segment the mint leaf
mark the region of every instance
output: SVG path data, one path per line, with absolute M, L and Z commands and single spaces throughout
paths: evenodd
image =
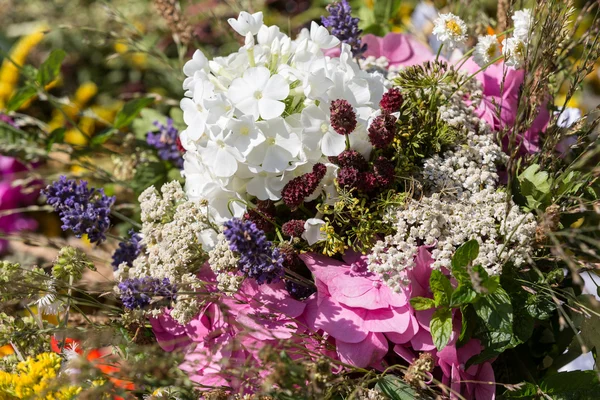
M 450 306 L 454 307 L 474 302 L 478 295 L 476 291 L 469 285 L 465 285 L 461 284 L 452 294 L 450 300 Z
M 440 352 L 448 343 L 450 339 L 452 332 L 452 313 L 450 309 L 444 307 L 439 309 L 435 311 L 430 322 L 430 330 L 434 344 Z
M 411 299 L 410 298 L 410 303 L 413 308 L 418 311 L 427 310 L 435 307 L 435 302 L 434 300 L 430 298 L 420 297 L 415 297 Z
M 433 270 L 430 277 L 430 288 L 434 295 L 435 306 L 449 305 L 451 295 L 453 291 L 452 285 L 449 280 L 441 271 L 437 270 Z

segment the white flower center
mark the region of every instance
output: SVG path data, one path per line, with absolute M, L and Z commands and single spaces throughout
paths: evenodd
M 201 104 L 196 104 L 196 107 L 199 112 L 203 112 L 204 110 Z
M 326 133 L 328 131 L 329 127 L 326 123 L 324 123 L 321 125 L 321 129 L 322 133 Z
M 267 144 L 271 146 L 275 145 L 276 143 L 276 142 L 275 138 L 268 138 L 266 141 Z
M 242 126 L 240 130 L 240 134 L 246 136 L 248 135 L 250 130 L 248 126 Z
M 256 91 L 254 94 L 255 99 L 260 100 L 262 97 L 262 92 L 260 91 Z

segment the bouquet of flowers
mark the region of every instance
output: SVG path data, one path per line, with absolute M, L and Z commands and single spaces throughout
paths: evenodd
M 564 85 L 575 89 L 598 57 L 599 20 L 579 40 L 571 37 L 579 22 L 571 5 L 556 1 L 541 2 L 531 8 L 503 10 L 495 29 L 476 37 L 469 17 L 442 11 L 432 22 L 433 49 L 409 34 L 381 32 L 382 3 L 354 18 L 347 0 L 329 4 L 320 24 L 313 21 L 292 38 L 276 25 L 265 25 L 263 12 L 243 12 L 227 21 L 240 43 L 232 53 L 213 57 L 197 49 L 183 67 L 183 98 L 169 119 L 148 108 L 153 99 L 137 98 L 126 104 L 107 131 L 91 139 L 93 152 L 103 148 L 114 152 L 124 175 L 131 164 L 136 171 L 111 182 L 122 185 L 133 178 L 139 205 L 125 212 L 118 192 L 62 175 L 41 191 L 48 206 L 58 214 L 63 229 L 102 247 L 115 238 L 120 241 L 111 258 L 115 281 L 104 295 L 108 302 L 77 286 L 85 271 L 96 267 L 84 251 L 63 245 L 49 271 L 4 261 L 0 282 L 23 284 L 37 307 L 27 319 L 28 329 L 50 329 L 53 339 L 39 349 L 22 349 L 29 337 L 6 342 L 22 361 L 0 377 L 0 388 L 11 398 L 27 398 L 42 390 L 58 399 L 77 397 L 91 388 L 110 387 L 115 397 L 146 393 L 149 398 L 401 399 L 592 398 L 600 386 L 595 372 L 559 370 L 582 353 L 597 353 L 595 334 L 600 316 L 594 295 L 582 294 L 582 274 L 597 269 L 598 220 L 597 120 L 566 106 L 571 90 L 557 107 L 553 95 Z M 104 337 L 95 322 L 96 344 L 82 345 L 81 334 L 69 329 L 69 315 L 102 305 L 112 320 L 113 339 Z M 156 357 L 168 373 L 153 372 L 148 364 Z M 18 126 L 2 125 L 7 133 L 27 132 Z M 39 389 L 23 387 L 25 378 L 39 382 Z M 48 150 L 62 141 L 50 133 Z M 41 78 L 53 71 L 47 64 L 39 69 Z M 16 329 L 7 328 L 1 337 L 11 338 Z M 110 227 L 120 220 L 121 237 Z M 18 143 L 9 150 L 24 155 Z M 12 327 L 15 316 L 2 315 Z M 54 324 L 44 315 L 59 316 Z M 34 376 L 41 367 L 47 376 Z M 583 61 L 571 60 L 575 51 Z

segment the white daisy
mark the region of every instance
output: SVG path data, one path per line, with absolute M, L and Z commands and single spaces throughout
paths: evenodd
M 500 52 L 500 47 L 497 39 L 495 35 L 489 35 L 485 36 L 479 36 L 477 45 L 476 45 L 473 58 L 474 62 L 478 64 L 480 67 L 484 67 L 488 65 L 495 59 L 499 56 Z
M 507 66 L 511 66 L 517 69 L 521 68 L 525 63 L 527 48 L 526 43 L 519 39 L 514 37 L 506 39 L 502 42 L 503 50 L 503 54 L 505 58 L 505 63 Z
M 434 22 L 434 28 L 432 32 L 437 38 L 441 42 L 448 47 L 452 49 L 458 44 L 464 43 L 467 38 L 467 27 L 463 20 L 451 13 L 441 14 Z

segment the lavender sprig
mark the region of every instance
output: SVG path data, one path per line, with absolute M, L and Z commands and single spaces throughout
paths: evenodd
M 170 301 L 176 298 L 176 287 L 170 283 L 169 278 L 160 279 L 148 277 L 136 278 L 124 280 L 117 285 L 120 292 L 120 298 L 125 308 L 130 309 L 142 309 L 147 307 L 151 302 L 153 297 L 160 297 Z
M 153 124 L 160 129 L 158 132 L 148 132 L 146 141 L 149 145 L 157 149 L 158 156 L 163 160 L 172 162 L 177 168 L 182 169 L 183 165 L 182 151 L 178 142 L 179 131 L 173 125 L 172 119 L 168 118 L 167 121 L 167 125 L 162 125 L 157 121 Z
M 362 43 L 360 37 L 363 31 L 358 28 L 359 19 L 351 16 L 352 9 L 347 0 L 341 0 L 327 6 L 327 9 L 330 14 L 328 17 L 322 16 L 321 21 L 324 26 L 331 29 L 331 33 L 342 42 L 347 44 L 351 47 L 352 53 L 354 57 L 360 57 L 367 50 L 367 45 Z
M 241 272 L 254 280 L 259 284 L 280 282 L 284 275 L 283 257 L 278 248 L 274 248 L 271 242 L 267 240 L 263 231 L 259 230 L 253 222 L 235 218 L 228 221 L 224 224 L 225 227 L 224 234 L 229 243 L 230 249 L 240 255 L 238 263 L 238 267 Z
M 46 187 L 41 193 L 47 197 L 47 204 L 53 206 L 55 211 L 59 212 L 61 220 L 63 224 L 61 227 L 64 231 L 72 230 L 77 238 L 79 238 L 86 233 L 91 243 L 102 243 L 106 238 L 105 234 L 110 225 L 110 209 L 115 200 L 114 196 L 109 197 L 105 195 L 103 189 L 88 188 L 86 180 L 78 183 L 74 180 L 69 180 L 64 176 L 60 176 L 59 180 Z

